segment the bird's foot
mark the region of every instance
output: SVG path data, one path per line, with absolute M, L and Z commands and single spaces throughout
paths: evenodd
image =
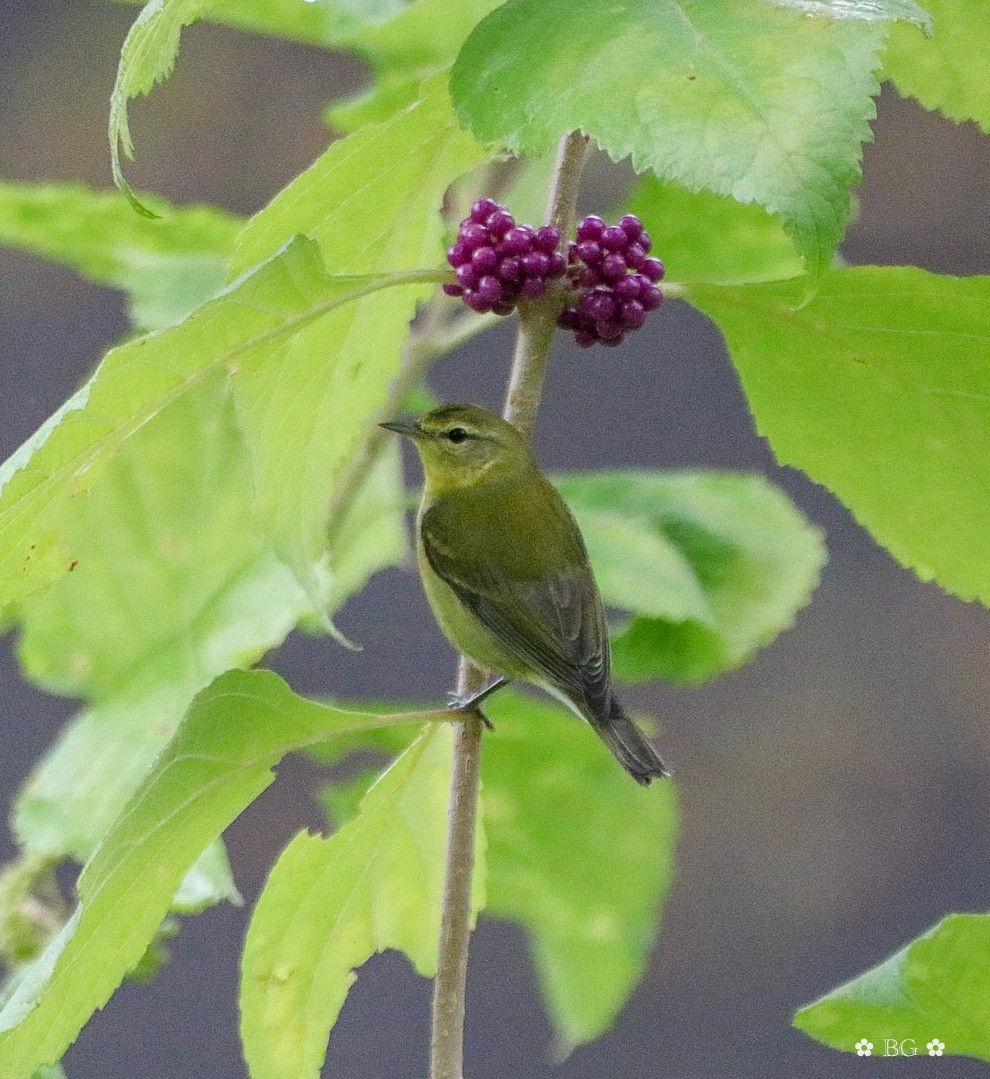
M 505 685 L 508 680 L 502 676 L 494 680 L 475 694 L 463 696 L 453 692 L 449 694 L 448 709 L 459 711 L 472 711 L 478 714 L 483 721 L 487 729 L 493 730 L 494 726 L 488 718 L 480 711 L 480 705 L 490 696 Z

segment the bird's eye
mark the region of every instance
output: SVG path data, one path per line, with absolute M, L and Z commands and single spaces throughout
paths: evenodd
M 447 432 L 447 437 L 452 443 L 459 444 L 468 438 L 468 433 L 463 427 L 454 427 Z

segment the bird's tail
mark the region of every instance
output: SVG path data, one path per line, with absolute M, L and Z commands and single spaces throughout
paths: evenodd
M 625 713 L 616 699 L 612 697 L 604 715 L 587 715 L 588 720 L 619 762 L 639 784 L 646 786 L 655 778 L 667 777 L 671 773 L 654 747 Z

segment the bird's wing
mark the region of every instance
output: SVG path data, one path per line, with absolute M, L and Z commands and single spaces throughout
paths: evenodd
M 555 490 L 551 489 L 557 512 L 544 520 L 530 499 L 522 515 L 503 505 L 498 512 L 509 515 L 524 534 L 504 542 L 503 524 L 486 507 L 471 515 L 457 514 L 459 532 L 468 524 L 474 534 L 467 543 L 461 534 L 456 542 L 448 542 L 452 525 L 442 505 L 429 510 L 421 518 L 420 530 L 424 553 L 432 569 L 505 649 L 581 706 L 597 713 L 609 699 L 609 657 L 603 609 L 577 526 Z M 552 557 L 533 560 L 533 551 L 548 551 Z

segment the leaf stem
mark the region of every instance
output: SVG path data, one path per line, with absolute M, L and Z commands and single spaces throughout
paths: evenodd
M 480 759 L 483 719 L 468 714 L 456 729 L 448 816 L 448 837 L 437 970 L 433 998 L 430 1079 L 463 1079 L 463 1036 L 467 964 L 471 924 L 471 900 L 480 780 Z M 520 308 L 520 324 L 503 414 L 529 438 L 533 432 L 559 309 L 559 296 L 552 291 L 539 300 Z M 547 220 L 566 237 L 574 212 L 588 138 L 575 132 L 562 139 L 548 202 Z M 467 697 L 483 687 L 486 673 L 462 656 L 458 667 L 457 694 Z

